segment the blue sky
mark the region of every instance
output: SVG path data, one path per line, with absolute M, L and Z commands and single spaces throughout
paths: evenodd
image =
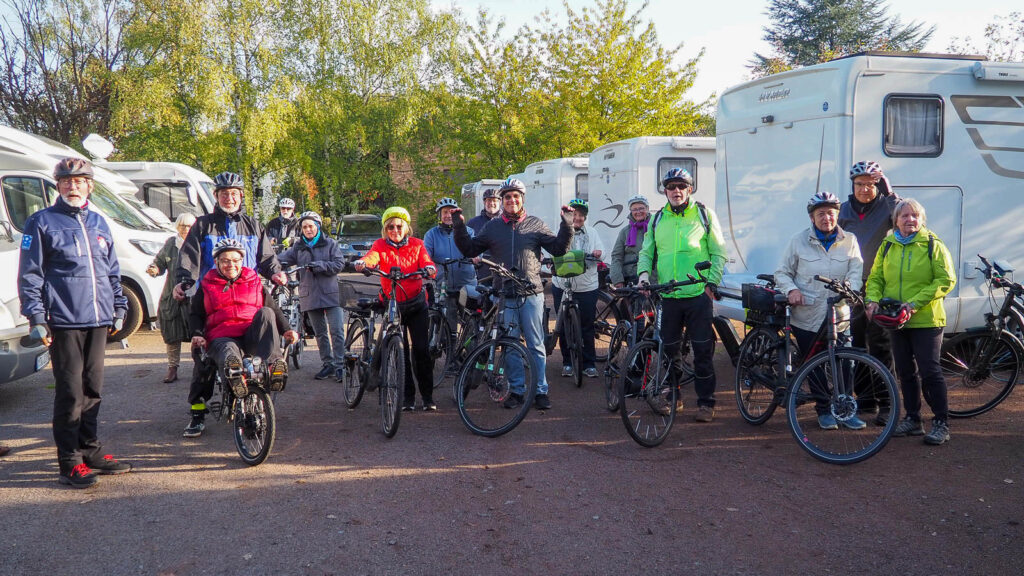
M 683 41 L 683 47 L 678 56 L 681 61 L 694 58 L 702 47 L 706 49 L 694 87 L 689 93 L 693 100 L 702 100 L 714 92 L 720 94 L 728 87 L 747 80 L 746 64 L 755 52 L 767 53 L 771 50 L 761 39 L 763 27 L 769 23 L 764 13 L 768 4 L 768 0 L 730 0 L 715 2 L 700 2 L 676 0 L 651 0 L 643 15 L 646 19 L 654 21 L 660 40 L 668 47 Z M 889 0 L 889 15 L 899 15 L 904 23 L 920 21 L 937 27 L 926 50 L 930 52 L 945 52 L 953 37 L 971 37 L 979 47 L 984 47 L 984 28 L 998 16 L 1004 16 L 1015 10 L 1022 11 L 1020 0 L 986 0 L 982 2 L 965 2 L 961 0 Z M 561 0 L 430 0 L 437 7 L 456 6 L 473 23 L 478 7 L 483 7 L 496 17 L 504 18 L 510 31 L 526 23 L 534 23 L 533 18 L 547 7 L 554 15 L 565 16 Z M 570 0 L 569 4 L 575 9 L 595 4 L 587 1 Z M 630 6 L 636 9 L 642 4 L 639 0 L 630 0 Z

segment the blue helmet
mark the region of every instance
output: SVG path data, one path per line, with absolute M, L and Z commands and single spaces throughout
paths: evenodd
M 676 167 L 671 169 L 667 172 L 662 180 L 662 186 L 664 186 L 671 181 L 683 181 L 687 186 L 692 187 L 693 185 L 693 179 L 691 175 L 686 169 Z

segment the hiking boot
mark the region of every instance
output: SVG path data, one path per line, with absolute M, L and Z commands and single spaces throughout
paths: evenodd
M 284 391 L 288 374 L 287 363 L 284 358 L 279 358 L 271 362 L 269 372 L 269 391 L 274 392 Z
M 924 443 L 937 446 L 949 441 L 950 437 L 948 425 L 947 421 L 937 420 L 932 420 L 932 429 L 924 438 Z
M 178 373 L 177 375 L 178 370 L 176 366 L 169 366 L 167 374 L 163 380 L 163 383 L 170 383 L 175 382 L 178 378 Z
M 524 402 L 524 398 L 522 394 L 510 393 L 508 397 L 503 401 L 503 407 L 507 409 L 514 409 L 522 406 Z
M 184 430 L 183 437 L 188 438 L 196 438 L 202 435 L 205 428 L 205 412 L 201 411 L 193 411 L 190 423 Z
M 669 416 L 671 411 L 671 407 L 664 394 L 648 395 L 647 398 L 647 403 L 655 413 L 665 416 Z
M 95 473 L 84 463 L 80 463 L 67 471 L 61 470 L 59 478 L 60 484 L 68 485 L 78 489 L 89 488 L 97 483 L 97 478 Z
M 854 415 L 849 418 L 845 420 L 840 420 L 839 423 L 845 428 L 852 430 L 860 430 L 866 428 L 867 424 L 862 420 L 858 417 Z
M 694 418 L 696 422 L 707 423 L 712 422 L 714 415 L 714 409 L 712 406 L 700 405 Z
M 132 465 L 128 463 L 119 461 L 108 453 L 98 460 L 86 460 L 85 464 L 97 474 L 104 475 L 114 475 L 127 473 L 132 470 Z
M 333 366 L 326 364 L 314 375 L 314 380 L 323 380 L 328 378 L 332 376 L 334 372 Z
M 541 410 L 547 410 L 551 409 L 552 405 L 548 395 L 546 394 L 537 394 L 535 398 L 535 408 Z
M 591 378 L 597 378 L 598 374 L 596 368 L 594 367 L 589 367 L 591 368 L 586 368 L 583 373 L 586 377 Z
M 574 375 L 574 371 L 572 366 L 567 365 L 562 367 L 561 376 L 564 377 L 571 377 Z
M 891 408 L 888 406 L 880 406 L 877 414 L 874 419 L 874 424 L 877 426 L 884 426 L 887 424 L 890 417 Z
M 244 398 L 248 393 L 246 384 L 242 375 L 242 364 L 241 359 L 237 356 L 232 354 L 225 359 L 223 371 L 224 377 L 232 391 L 237 398 Z
M 819 427 L 824 430 L 838 430 L 838 423 L 834 417 L 830 413 L 818 414 L 817 420 Z
M 921 436 L 925 434 L 923 424 L 919 421 L 907 416 L 897 424 L 892 433 L 892 437 L 915 436 Z

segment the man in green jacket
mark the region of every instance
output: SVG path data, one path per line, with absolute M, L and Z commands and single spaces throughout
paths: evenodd
M 659 282 L 686 280 L 688 274 L 695 274 L 695 264 L 709 260 L 712 265 L 707 275 L 708 283 L 681 287 L 664 295 L 661 334 L 666 353 L 672 360 L 671 379 L 678 385 L 682 375 L 682 359 L 680 354 L 683 326 L 688 332 L 694 355 L 695 389 L 698 396 L 696 422 L 711 422 L 714 414 L 716 380 L 713 367 L 714 335 L 712 324 L 714 295 L 722 276 L 726 255 L 724 240 L 715 213 L 690 197 L 694 189 L 692 176 L 682 168 L 673 168 L 666 173 L 662 183 L 668 202 L 652 219 L 640 252 L 637 269 L 640 283 L 647 283 L 654 266 Z M 682 409 L 679 401 L 675 409 Z

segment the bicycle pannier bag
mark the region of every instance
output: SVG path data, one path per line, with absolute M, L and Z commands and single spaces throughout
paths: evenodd
M 585 270 L 585 253 L 581 250 L 571 250 L 566 252 L 564 256 L 559 256 L 553 257 L 553 274 L 558 277 L 569 278 L 581 275 Z
M 778 293 L 759 284 L 747 283 L 742 285 L 742 306 L 749 310 L 763 312 L 773 312 L 776 307 L 774 296 Z

